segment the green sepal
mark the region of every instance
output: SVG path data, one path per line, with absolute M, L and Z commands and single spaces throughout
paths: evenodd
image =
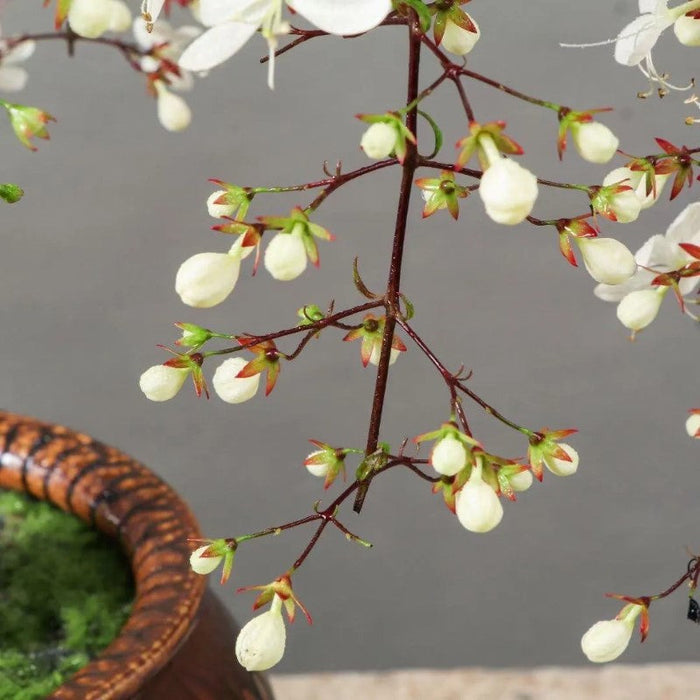
M 393 0 L 393 2 L 395 9 L 400 10 L 402 5 L 403 6 L 409 7 L 415 11 L 418 16 L 421 28 L 424 33 L 429 31 L 431 23 L 431 14 L 429 9 L 423 1 L 419 0 Z

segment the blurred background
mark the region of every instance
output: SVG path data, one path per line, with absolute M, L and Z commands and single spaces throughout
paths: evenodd
M 185 133 L 169 134 L 157 122 L 155 102 L 117 50 L 78 42 L 72 60 L 63 42 L 43 42 L 26 65 L 31 77 L 23 93 L 2 97 L 44 108 L 58 119 L 35 154 L 18 144 L 8 123 L 0 126 L 0 182 L 19 182 L 27 192 L 21 203 L 0 207 L 0 406 L 74 427 L 121 448 L 157 471 L 189 501 L 208 536 L 232 536 L 302 517 L 318 498 L 332 498 L 302 465 L 313 437 L 336 445 L 364 446 L 375 370 L 361 368 L 358 343 L 342 343 L 340 332 L 327 332 L 282 372 L 276 391 L 239 406 L 196 399 L 189 385 L 166 405 L 148 402 L 137 387 L 140 373 L 167 358 L 155 344 L 172 344 L 178 336 L 174 321 L 187 321 L 223 331 L 262 333 L 291 326 L 303 304 L 359 304 L 350 271 L 356 254 L 367 286 L 381 290 L 387 271 L 400 171 L 390 168 L 343 187 L 323 205 L 314 219 L 337 235 L 336 243 L 320 243 L 322 265 L 290 283 L 276 282 L 263 269 L 252 279 L 249 259 L 231 299 L 210 311 L 184 308 L 172 287 L 179 263 L 199 251 L 226 251 L 232 240 L 210 230 L 205 204 L 214 177 L 241 185 L 287 185 L 321 178 L 323 160 L 356 168 L 368 162 L 357 145 L 365 127 L 353 115 L 395 109 L 402 105 L 407 52 L 405 30 L 391 26 L 354 40 L 319 38 L 278 59 L 275 92 L 266 88 L 265 43 L 258 37 L 186 94 L 195 116 Z M 329 530 L 295 578 L 295 589 L 314 617 L 313 628 L 296 621 L 280 672 L 428 667 L 584 664 L 579 637 L 595 620 L 613 617 L 620 607 L 602 596 L 609 591 L 638 595 L 661 591 L 686 569 L 686 546 L 698 551 L 699 451 L 683 430 L 688 408 L 699 405 L 697 329 L 668 298 L 654 324 L 631 344 L 611 305 L 594 298 L 592 278 L 564 262 L 551 229 L 497 226 L 486 217 L 477 196 L 464 203 L 458 224 L 443 211 L 423 222 L 415 195 L 408 230 L 403 290 L 416 305 L 415 327 L 449 367 L 473 369 L 472 388 L 506 415 L 529 427 L 579 428 L 571 442 L 582 456 L 579 472 L 566 480 L 551 476 L 505 507 L 503 523 L 488 536 L 467 533 L 424 482 L 399 469 L 374 482 L 360 518 L 347 509 L 343 522 L 376 546 L 367 551 Z M 653 136 L 697 146 L 700 133 L 684 125 L 686 93 L 640 101 L 635 93 L 648 87 L 639 71 L 614 64 L 612 46 L 563 50 L 558 42 L 594 42 L 612 37 L 638 13 L 634 0 L 474 2 L 467 7 L 483 32 L 468 66 L 531 95 L 582 109 L 610 106 L 616 110 L 603 116 L 629 154 L 657 153 Z M 545 179 L 596 184 L 612 167 L 586 164 L 570 149 L 562 164 L 556 158 L 556 116 L 476 83 L 465 83 L 478 120 L 506 120 L 509 134 L 525 147 L 522 163 Z M 393 443 L 435 428 L 447 418 L 445 387 L 424 357 L 412 347 L 392 369 L 381 439 Z M 310 528 L 241 548 L 230 584 L 219 591 L 240 621 L 249 618 L 252 595 L 234 595 L 235 587 L 268 582 L 286 569 L 309 541 Z M 650 640 L 630 645 L 625 661 L 692 661 L 698 657 L 699 629 L 685 621 L 684 591 L 652 608 Z M 697 185 L 669 204 L 667 189 L 660 203 L 626 226 L 602 221 L 603 230 L 636 250 L 651 234 L 660 233 L 695 196 Z M 468 128 L 450 84 L 424 104 L 445 131 L 444 161 L 454 159 L 452 145 Z M 50 31 L 53 11 L 35 2 L 3 2 L 3 33 Z M 477 435 L 493 453 L 524 455 L 524 441 L 468 403 L 466 408 Z M 683 85 L 697 72 L 699 52 L 678 45 L 670 29 L 660 43 L 655 63 Z M 533 214 L 547 219 L 585 211 L 584 196 L 543 188 Z M 312 198 L 308 195 L 256 197 L 251 215 L 282 215 Z M 438 76 L 436 63 L 426 54 L 422 86 Z M 173 24 L 193 23 L 188 12 L 175 9 Z

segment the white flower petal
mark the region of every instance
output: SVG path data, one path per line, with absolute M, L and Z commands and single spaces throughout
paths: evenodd
M 591 662 L 598 663 L 605 663 L 613 660 L 622 654 L 629 644 L 633 631 L 633 621 L 619 620 L 598 621 L 584 634 L 581 640 L 582 650 Z
M 217 395 L 224 401 L 231 404 L 242 403 L 252 398 L 257 392 L 261 375 L 257 374 L 250 377 L 237 377 L 238 373 L 248 364 L 247 359 L 236 357 L 224 361 L 216 370 L 212 379 L 212 384 Z
M 286 638 L 286 630 L 278 602 L 278 596 L 275 596 L 270 610 L 250 620 L 243 628 L 236 639 L 235 650 L 236 656 L 240 664 L 249 671 L 264 671 L 275 665 L 280 661 L 284 654 Z
M 633 66 L 639 64 L 649 53 L 657 41 L 660 35 L 672 22 L 651 14 L 645 14 L 638 17 L 622 29 L 618 35 L 615 46 L 614 56 L 616 61 L 622 65 Z
M 391 0 L 292 0 L 287 3 L 296 11 L 321 30 L 338 35 L 350 35 L 359 34 L 375 27 L 382 22 L 391 10 Z
M 7 54 L 3 56 L 2 63 L 6 65 L 25 61 L 34 53 L 36 46 L 34 41 L 29 40 L 21 43 L 12 48 Z
M 688 205 L 674 220 L 667 229 L 666 238 L 671 243 L 680 243 L 685 242 L 700 244 L 700 202 L 695 202 Z
M 248 40 L 257 30 L 257 25 L 237 22 L 229 22 L 211 28 L 195 40 L 183 53 L 178 63 L 181 68 L 192 71 L 205 71 L 218 65 L 234 55 Z
M 165 0 L 146 0 L 142 5 L 142 9 L 144 13 L 150 14 L 150 21 L 154 23 L 160 14 L 165 3 Z
M 0 91 L 19 91 L 23 89 L 26 84 L 29 75 L 25 69 L 15 66 L 10 66 L 0 65 Z

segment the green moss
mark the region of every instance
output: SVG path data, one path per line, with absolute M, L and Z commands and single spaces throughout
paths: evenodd
M 21 494 L 0 491 L 0 654 L 0 700 L 32 700 L 43 698 L 96 655 L 113 640 L 128 617 L 133 597 L 133 586 L 128 565 L 117 544 L 105 538 L 75 518 L 51 506 Z

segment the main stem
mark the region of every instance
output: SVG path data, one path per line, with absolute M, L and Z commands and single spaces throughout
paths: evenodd
M 400 306 L 400 285 L 406 229 L 412 187 L 417 164 L 417 147 L 409 141 L 403 166 L 388 281 L 384 301 L 386 312 L 386 318 L 376 379 L 365 453 L 369 455 L 376 451 L 378 445 L 382 415 L 388 381 L 390 356 L 397 316 Z M 418 95 L 421 34 L 415 15 L 409 25 L 409 53 L 408 80 L 406 104 L 410 105 L 415 101 Z M 372 478 L 371 473 L 359 486 L 353 508 L 358 514 L 361 510 Z M 413 134 L 417 135 L 417 104 L 407 112 L 406 125 Z

